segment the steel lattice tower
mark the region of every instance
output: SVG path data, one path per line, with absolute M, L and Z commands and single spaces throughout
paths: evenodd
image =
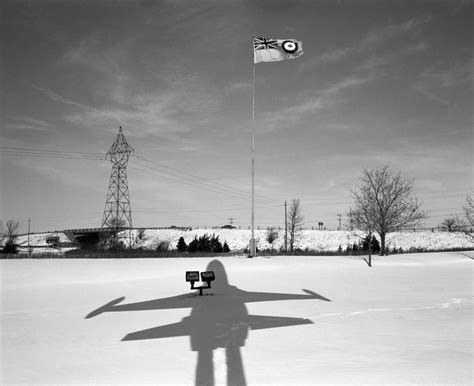
M 110 228 L 114 229 L 125 228 L 132 228 L 132 222 L 130 201 L 126 168 L 130 155 L 134 150 L 127 142 L 120 126 L 118 136 L 106 154 L 106 158 L 112 162 L 112 170 L 106 200 L 102 223 L 102 228 Z

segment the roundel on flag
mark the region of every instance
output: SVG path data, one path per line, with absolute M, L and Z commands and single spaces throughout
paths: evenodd
M 282 47 L 284 51 L 290 54 L 292 54 L 298 51 L 298 45 L 296 41 L 290 40 L 284 40 L 286 41 L 282 42 Z

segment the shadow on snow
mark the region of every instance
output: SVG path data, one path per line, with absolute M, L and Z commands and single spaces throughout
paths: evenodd
M 249 329 L 255 330 L 307 324 L 312 324 L 312 320 L 301 318 L 255 315 L 249 315 L 245 303 L 287 300 L 308 300 L 312 299 L 328 301 L 331 300 L 311 291 L 303 289 L 306 294 L 287 294 L 279 293 L 247 292 L 229 284 L 223 264 L 217 260 L 213 260 L 208 264 L 207 271 L 214 271 L 216 278 L 212 288 L 212 293 L 207 296 L 196 296 L 196 294 L 187 294 L 166 298 L 126 304 L 120 304 L 126 297 L 121 297 L 101 307 L 87 315 L 86 319 L 94 317 L 104 312 L 113 312 L 167 309 L 192 308 L 190 316 L 184 318 L 179 322 L 130 333 L 124 337 L 122 341 L 144 340 L 183 336 L 190 336 L 191 350 L 198 352 L 198 357 L 195 381 L 197 385 L 214 385 L 213 351 L 218 348 L 225 348 L 227 367 L 227 384 L 232 385 L 246 385 L 245 374 L 240 350 L 245 344 Z

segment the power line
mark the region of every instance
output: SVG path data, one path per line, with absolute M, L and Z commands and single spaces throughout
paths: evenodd
M 216 193 L 224 194 L 236 198 L 244 199 L 248 199 L 248 197 L 243 197 L 240 195 L 234 194 L 230 192 L 226 192 L 214 189 L 201 185 L 199 185 L 195 183 L 185 181 L 178 178 L 174 178 L 165 175 L 159 174 L 152 170 L 147 170 L 142 168 L 138 168 L 133 166 L 129 166 L 129 168 L 137 170 L 146 173 L 166 179 L 172 181 L 177 182 L 205 190 Z M 149 168 L 145 165 L 144 166 L 145 168 Z
M 443 214 L 439 215 L 427 216 L 430 218 L 434 218 L 450 216 L 461 216 L 465 214 L 463 213 L 451 213 L 447 214 Z
M 105 159 L 104 155 L 99 153 L 81 152 L 62 151 L 56 150 L 46 150 L 25 148 L 11 147 L 0 147 L 0 154 L 3 155 L 14 156 L 37 157 L 64 158 L 95 159 Z
M 140 156 L 135 156 L 137 159 L 141 159 L 145 161 L 159 166 L 160 168 L 155 167 L 134 161 L 136 164 L 142 167 L 142 169 L 138 168 L 130 167 L 140 171 L 145 172 L 173 181 L 200 188 L 212 192 L 228 195 L 235 198 L 244 199 L 250 199 L 250 194 L 244 190 L 213 181 L 204 177 L 195 175 L 178 169 L 167 166 Z M 27 148 L 9 147 L 0 147 L 0 155 L 26 157 L 54 158 L 71 159 L 106 160 L 104 155 L 97 153 L 76 152 L 52 150 L 40 150 Z M 266 197 L 258 195 L 258 200 L 262 202 L 271 203 L 275 203 L 276 201 Z M 161 173 L 162 174 L 151 173 L 150 170 Z M 170 171 L 175 171 L 176 173 Z
M 56 153 L 66 153 L 71 154 L 92 155 L 102 155 L 101 153 L 83 152 L 62 151 L 57 150 L 43 149 L 20 148 L 16 147 L 6 147 L 0 146 L 0 150 L 24 151 L 27 152 L 35 152 Z
M 141 160 L 159 166 L 159 168 L 140 163 L 135 161 L 137 165 L 175 177 L 170 179 L 182 183 L 188 182 L 188 186 L 191 182 L 195 186 L 201 185 L 204 187 L 213 189 L 213 191 L 223 193 L 226 191 L 227 193 L 231 192 L 233 197 L 242 198 L 242 194 L 250 198 L 250 194 L 244 190 L 210 180 L 204 177 L 192 174 L 188 172 L 174 168 L 140 156 L 135 155 L 134 157 Z M 98 153 L 82 152 L 61 151 L 55 150 L 40 150 L 28 148 L 8 147 L 0 147 L 0 155 L 11 156 L 29 157 L 50 158 L 73 159 L 106 160 L 106 157 L 102 154 Z M 260 195 L 257 195 L 260 201 L 275 202 L 277 201 Z M 162 175 L 157 175 L 163 178 L 167 178 Z
M 31 216 L 32 221 L 37 222 L 55 222 L 70 221 L 74 221 L 78 219 L 92 219 L 99 218 L 101 214 L 95 214 L 93 215 L 85 215 L 61 218 L 53 217 L 39 217 Z M 26 219 L 24 218 L 20 220 L 26 221 Z
M 217 212 L 247 210 L 251 207 L 239 207 L 217 208 L 212 208 L 186 209 L 166 210 L 154 209 L 148 209 L 144 208 L 134 209 L 135 212 L 164 213 L 186 213 L 209 212 Z M 279 207 L 280 205 L 271 204 L 273 205 L 267 205 L 255 206 L 261 209 L 266 208 Z
M 220 183 L 211 180 L 176 168 L 171 167 L 143 157 L 135 155 L 134 157 L 157 166 L 155 167 L 136 162 L 140 166 L 149 170 L 135 169 L 177 182 L 196 187 L 213 192 L 228 195 L 235 198 L 244 199 L 249 199 L 250 194 L 244 190 Z M 42 150 L 28 148 L 14 147 L 0 147 L 0 155 L 8 156 L 29 157 L 71 159 L 96 160 L 105 160 L 105 156 L 99 153 L 85 152 L 77 152 L 42 149 Z M 418 195 L 426 195 L 423 200 L 431 200 L 463 197 L 467 194 L 470 194 L 471 188 L 455 188 L 453 189 L 427 191 L 419 191 L 415 193 Z M 303 201 L 303 205 L 314 206 L 349 205 L 353 203 L 352 201 L 331 201 L 336 197 L 323 197 L 307 201 Z M 260 195 L 255 195 L 260 202 L 275 203 L 276 200 Z M 441 193 L 459 192 L 464 191 L 468 193 L 462 194 L 431 196 Z M 150 170 L 158 172 L 163 174 L 151 173 Z
M 29 157 L 42 158 L 50 158 L 71 159 L 94 160 L 105 160 L 104 156 L 98 157 L 100 156 L 94 156 L 74 154 L 61 154 L 39 153 L 30 153 L 14 152 L 0 151 L 0 155 L 7 156 Z
M 429 212 L 442 211 L 454 210 L 458 210 L 461 208 L 457 207 L 455 208 L 447 208 L 431 209 L 426 209 L 425 211 Z
M 136 155 L 133 156 L 144 161 L 149 162 L 158 166 L 161 168 L 165 168 L 185 175 L 191 177 L 193 181 L 201 184 L 206 184 L 201 181 L 205 181 L 207 185 L 214 185 L 220 189 L 225 188 L 223 189 L 231 190 L 236 192 L 240 192 L 245 195 L 249 195 L 248 191 L 234 187 L 211 180 L 204 177 L 189 173 L 185 171 L 174 168 Z M 258 196 L 261 200 L 265 200 L 271 202 L 277 202 L 276 200 L 260 195 L 256 195 L 257 198 Z M 176 174 L 161 170 L 160 168 L 155 170 L 176 176 Z M 187 178 L 179 176 L 181 178 Z M 194 181 L 196 179 L 199 181 Z
M 469 187 L 465 187 L 467 188 L 450 189 L 434 191 L 428 191 L 422 192 L 424 191 L 415 192 L 418 194 L 422 194 L 439 193 L 449 192 L 460 191 L 468 191 L 473 189 Z
M 309 201 L 305 201 L 301 200 L 302 204 L 311 206 L 324 205 L 347 205 L 355 203 L 352 201 L 348 201 L 328 202 L 323 202 Z M 423 197 L 422 200 L 426 200 L 441 199 L 450 198 L 465 197 L 465 194 L 460 194 L 462 195 L 456 194 L 458 195 L 448 195 L 432 197 Z
M 181 183 L 216 193 L 222 194 L 246 200 L 248 200 L 250 196 L 234 191 L 230 189 L 223 189 L 216 186 L 215 187 L 208 184 L 202 183 L 198 181 L 172 173 L 163 171 L 153 167 L 139 163 L 133 162 L 143 168 L 129 167 L 149 174 L 150 174 L 173 181 Z M 259 198 L 259 201 L 268 202 L 268 200 L 262 199 Z M 164 173 L 170 175 L 157 174 L 156 172 Z

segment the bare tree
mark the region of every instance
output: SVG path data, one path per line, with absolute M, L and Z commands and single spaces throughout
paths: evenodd
M 444 219 L 443 222 L 442 221 L 441 226 L 445 228 L 450 232 L 454 231 L 460 225 L 460 221 L 459 218 L 455 217 L 451 217 Z
M 465 215 L 465 222 L 467 226 L 474 226 L 474 200 L 470 195 L 466 196 L 466 204 L 463 206 L 463 210 Z
M 403 179 L 399 173 L 393 173 L 387 164 L 385 166 L 371 170 L 365 169 L 362 173 L 359 187 L 355 190 L 351 191 L 354 201 L 354 207 L 350 208 L 349 214 L 351 223 L 356 228 L 370 232 L 374 231 L 379 234 L 381 242 L 381 254 L 385 254 L 385 239 L 387 233 L 395 231 L 399 228 L 408 227 L 412 227 L 418 224 L 427 217 L 426 213 L 421 209 L 421 204 L 412 196 L 413 186 L 413 181 Z
M 19 225 L 19 221 L 9 220 L 5 223 L 5 228 L 3 228 L 0 223 L 0 228 L 2 232 L 4 239 L 6 239 L 3 251 L 6 253 L 17 253 L 18 250 L 15 244 L 15 240 L 17 236 Z
M 273 243 L 275 242 L 279 235 L 279 231 L 275 228 L 273 227 L 269 227 L 267 230 L 266 236 L 266 240 L 271 246 L 271 252 L 273 252 Z
M 288 230 L 290 237 L 290 251 L 294 251 L 294 246 L 297 234 L 296 233 L 298 228 L 302 226 L 304 222 L 304 217 L 301 212 L 300 199 L 293 199 L 289 205 L 287 217 L 288 217 Z
M 19 225 L 19 221 L 9 220 L 6 223 L 4 231 L 4 235 L 7 239 L 6 243 L 13 243 L 17 236 Z
M 118 217 L 111 217 L 107 222 L 107 226 L 112 229 L 119 229 L 125 227 L 126 223 L 127 223 L 125 219 Z
M 472 232 L 472 228 L 474 225 L 474 201 L 472 197 L 468 195 L 466 198 L 466 203 L 463 207 L 464 215 L 465 215 L 463 220 L 464 230 L 465 234 L 472 240 L 474 239 L 474 233 Z
M 119 232 L 124 229 L 127 223 L 125 219 L 118 217 L 114 216 L 109 218 L 105 223 L 106 227 L 111 231 L 107 238 L 102 240 L 99 244 L 100 248 L 107 249 L 119 250 L 124 248 L 124 244 L 118 237 Z M 130 245 L 131 247 L 131 233 L 130 236 Z

